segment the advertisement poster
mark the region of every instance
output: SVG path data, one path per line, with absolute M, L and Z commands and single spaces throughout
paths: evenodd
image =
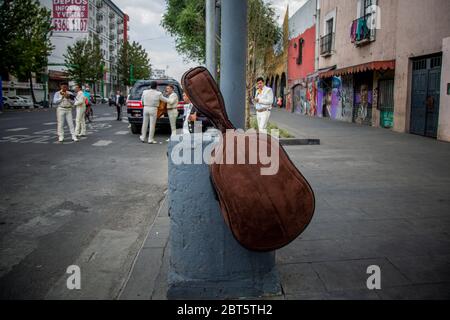
M 53 32 L 63 33 L 65 32 L 69 33 L 78 32 L 88 32 L 88 0 L 53 0 L 52 16 L 53 26 Z

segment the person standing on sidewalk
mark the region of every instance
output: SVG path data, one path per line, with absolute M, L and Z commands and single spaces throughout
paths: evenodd
M 274 100 L 274 96 L 273 92 L 271 88 L 265 85 L 264 81 L 265 80 L 261 77 L 257 79 L 257 88 L 255 97 L 254 101 L 257 114 L 258 130 L 263 133 L 267 133 L 267 126 L 269 122 L 270 114 Z
M 177 107 L 179 102 L 179 98 L 177 94 L 175 93 L 175 89 L 173 85 L 169 84 L 166 88 L 166 93 L 168 97 L 167 98 L 163 96 L 161 100 L 167 103 L 167 111 L 169 118 L 171 129 L 171 134 L 172 136 L 176 134 L 176 123 L 178 116 L 178 112 Z M 166 141 L 170 141 L 170 137 L 169 139 Z
M 78 137 L 82 137 L 86 136 L 86 122 L 85 118 L 86 106 L 86 99 L 80 85 L 76 85 L 75 88 L 76 96 L 74 105 L 76 109 L 76 120 L 75 135 Z
M 150 85 L 150 90 L 144 90 L 141 100 L 144 107 L 143 122 L 142 130 L 140 138 L 141 142 L 145 142 L 148 130 L 149 130 L 149 137 L 148 144 L 158 144 L 154 139 L 158 108 L 160 101 L 164 101 L 163 98 L 164 98 L 161 92 L 157 90 L 157 81 L 152 81 Z M 150 124 L 150 131 L 149 129 Z
M 117 90 L 116 98 L 115 96 L 115 101 L 117 113 L 117 121 L 121 121 L 122 119 L 122 108 L 125 102 L 125 98 L 124 97 L 119 90 L 118 92 Z
M 75 134 L 72 111 L 73 105 L 73 94 L 68 91 L 68 83 L 62 83 L 60 87 L 62 89 L 54 94 L 53 104 L 57 106 L 57 127 L 59 142 L 64 142 L 64 122 L 67 121 L 73 141 L 77 142 L 78 140 Z

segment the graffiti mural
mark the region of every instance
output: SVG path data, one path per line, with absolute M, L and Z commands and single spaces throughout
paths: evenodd
M 294 111 L 296 113 L 303 114 L 303 115 L 307 114 L 306 97 L 306 88 L 302 85 L 298 84 L 300 85 L 296 85 L 293 89 L 293 98 L 292 96 Z
M 307 87 L 308 87 L 306 98 L 309 105 L 308 115 L 312 116 L 316 116 L 317 112 L 316 102 L 317 90 L 316 82 L 313 80 L 309 81 L 308 81 Z
M 338 107 L 340 114 L 340 120 L 347 122 L 352 122 L 353 118 L 353 99 L 354 95 L 353 84 L 353 76 L 344 76 L 340 78 L 341 82 L 341 87 L 340 85 L 338 96 L 339 94 L 339 107 Z
M 353 122 L 364 125 L 372 125 L 372 110 L 373 94 L 372 89 L 369 83 L 364 83 L 359 85 L 359 86 L 355 88 L 355 99 L 353 115 Z

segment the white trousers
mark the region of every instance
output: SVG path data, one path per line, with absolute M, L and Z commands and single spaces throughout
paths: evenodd
M 178 116 L 178 110 L 176 109 L 171 109 L 173 110 L 168 110 L 168 114 L 171 128 L 171 132 L 172 136 L 176 134 L 176 123 Z
M 260 132 L 267 133 L 267 128 L 269 121 L 270 115 L 270 111 L 266 111 L 262 112 L 257 112 L 257 118 L 258 128 Z
M 143 119 L 143 123 L 141 135 L 141 139 L 144 140 L 146 139 L 148 128 L 150 124 L 149 140 L 150 142 L 154 140 L 155 129 L 156 125 L 157 115 L 158 108 L 154 107 L 144 107 Z
M 64 139 L 64 127 L 65 121 L 67 121 L 72 138 L 75 138 L 75 133 L 73 120 L 72 109 L 58 107 L 57 110 L 57 130 L 60 141 Z
M 85 116 L 86 106 L 77 106 L 76 109 L 76 123 L 75 134 L 78 136 L 85 136 L 86 134 L 86 123 Z

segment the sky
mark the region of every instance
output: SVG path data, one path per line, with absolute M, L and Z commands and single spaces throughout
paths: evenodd
M 166 74 L 174 78 L 179 81 L 184 72 L 198 64 L 194 62 L 185 62 L 182 56 L 175 50 L 175 41 L 160 25 L 161 20 L 166 7 L 166 0 L 112 0 L 115 4 L 130 16 L 130 41 L 138 41 L 148 52 L 153 69 L 166 69 Z M 283 20 L 288 2 L 289 4 L 290 15 L 294 14 L 296 10 L 302 6 L 307 0 L 264 0 L 267 2 L 271 2 L 277 14 L 280 25 Z

